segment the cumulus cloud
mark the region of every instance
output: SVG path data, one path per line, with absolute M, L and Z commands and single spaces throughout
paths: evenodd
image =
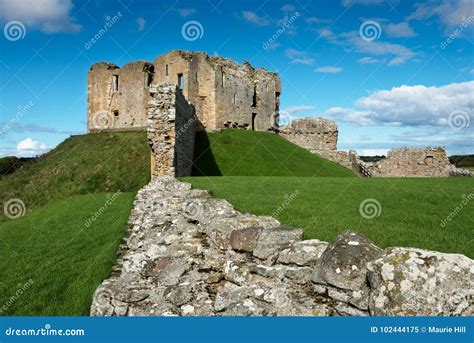
M 342 68 L 338 67 L 328 66 L 324 66 L 326 67 L 320 67 L 315 69 L 315 72 L 322 73 L 338 73 L 342 71 Z
M 367 96 L 356 100 L 354 108 L 344 108 L 336 107 L 328 109 L 324 114 L 332 118 L 364 125 L 371 124 L 417 126 L 424 125 L 438 127 L 448 127 L 450 114 L 456 112 L 461 114 L 469 121 L 474 120 L 474 81 L 459 83 L 454 83 L 439 87 L 429 87 L 422 85 L 409 86 L 404 85 L 387 90 L 376 91 Z
M 25 157 L 34 156 L 41 154 L 48 150 L 48 146 L 45 144 L 38 141 L 34 140 L 31 138 L 26 138 L 18 143 L 16 148 L 17 150 L 17 156 L 21 156 Z
M 138 30 L 140 32 L 144 31 L 146 23 L 146 21 L 143 17 L 139 17 L 137 20 Z
M 364 156 L 381 156 L 385 155 L 385 157 L 390 149 L 388 148 L 384 148 L 382 149 L 363 149 L 361 155 Z
M 81 25 L 74 23 L 74 19 L 69 15 L 74 6 L 71 0 L 18 0 L 14 1 L 8 0 L 0 0 L 0 19 L 6 21 L 17 20 L 30 27 L 38 27 L 41 31 L 46 33 L 69 32 L 77 32 L 81 30 Z
M 401 22 L 397 24 L 392 23 L 388 24 L 385 28 L 385 32 L 389 37 L 400 38 L 408 38 L 416 36 L 416 34 L 411 27 L 408 22 Z
M 242 17 L 247 21 L 252 23 L 258 26 L 267 26 L 271 24 L 271 19 L 267 17 L 257 15 L 255 12 L 249 11 L 243 11 L 242 13 Z

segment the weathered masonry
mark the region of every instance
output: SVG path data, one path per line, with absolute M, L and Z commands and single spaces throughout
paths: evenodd
M 239 64 L 229 59 L 215 56 L 209 56 L 204 53 L 175 50 L 156 58 L 154 63 L 143 61 L 129 63 L 121 68 L 111 63 L 101 62 L 92 65 L 88 75 L 88 131 L 145 129 L 147 125 L 147 104 L 151 98 L 149 89 L 151 84 L 171 83 L 181 90 L 186 100 L 194 106 L 199 123 L 198 128 L 211 131 L 226 128 L 241 128 L 262 131 L 278 129 L 279 111 L 279 99 L 281 92 L 281 84 L 278 74 L 253 67 L 247 62 Z

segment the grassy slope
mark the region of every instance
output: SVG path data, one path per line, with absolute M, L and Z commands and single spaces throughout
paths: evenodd
M 439 223 L 462 204 L 463 196 L 474 192 L 474 179 L 470 178 L 395 179 L 337 178 L 296 178 L 286 177 L 278 178 L 256 177 L 195 177 L 184 179 L 192 183 L 195 188 L 210 189 L 215 197 L 228 199 L 238 210 L 263 215 L 273 215 L 283 223 L 304 228 L 306 239 L 315 238 L 330 241 L 334 239 L 338 233 L 348 228 L 364 233 L 382 247 L 395 246 L 411 246 L 446 252 L 458 252 L 474 258 L 474 202 L 470 201 L 444 228 Z M 382 210 L 379 217 L 372 219 L 365 219 L 359 213 L 359 205 L 366 198 L 374 198 L 380 202 Z M 284 203 L 286 195 L 294 194 L 297 189 L 299 193 L 285 208 Z M 280 206 L 284 207 L 280 214 L 276 212 Z
M 71 195 L 104 192 L 114 192 L 118 190 L 125 192 L 136 191 L 149 181 L 149 151 L 147 145 L 145 132 L 121 132 L 119 133 L 104 133 L 71 137 L 62 143 L 52 151 L 11 174 L 0 180 L 0 199 L 4 202 L 12 198 L 20 198 L 26 205 L 27 211 L 55 200 L 63 199 Z M 0 220 L 5 219 L 3 211 L 1 211 Z
M 354 176 L 353 172 L 346 168 L 313 154 L 281 137 L 271 133 L 239 130 L 225 130 L 215 133 L 200 133 L 197 137 L 193 175 L 199 176 L 210 175 L 216 176 L 220 175 L 255 176 Z
M 102 280 L 107 277 L 115 260 L 117 248 L 124 234 L 128 215 L 135 193 L 122 193 L 116 198 L 110 193 L 96 193 L 96 194 L 73 196 L 66 199 L 35 210 L 23 218 L 6 222 L 0 226 L 0 272 L 2 276 L 0 282 L 0 315 L 88 315 L 93 293 Z M 87 220 L 102 207 L 106 209 L 90 226 L 86 225 Z M 27 284 L 19 297 L 15 294 L 26 283 Z M 104 205 L 110 200 L 110 206 Z

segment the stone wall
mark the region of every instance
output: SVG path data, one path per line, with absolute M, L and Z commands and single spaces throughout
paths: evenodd
M 151 151 L 152 171 L 152 175 L 160 176 L 167 175 L 180 177 L 191 175 L 193 159 L 195 134 L 197 122 L 194 107 L 188 103 L 181 92 L 175 85 L 166 83 L 161 85 L 153 84 L 150 87 L 151 98 L 147 106 L 148 120 L 147 135 L 148 141 Z
M 152 178 L 151 182 L 137 193 L 129 223 L 128 239 L 120 248 L 118 261 L 111 275 L 96 290 L 91 308 L 91 316 L 159 316 L 163 315 L 194 316 L 268 316 L 329 316 L 333 315 L 354 316 L 380 315 L 391 316 L 407 315 L 446 316 L 474 314 L 474 261 L 462 255 L 441 253 L 411 248 L 380 248 L 360 234 L 350 231 L 343 232 L 331 243 L 315 240 L 303 240 L 303 229 L 282 226 L 275 218 L 238 213 L 227 201 L 213 198 L 205 191 L 191 189 L 191 185 L 166 176 Z
M 156 58 L 153 64 L 141 61 L 127 64 L 122 69 L 115 65 L 103 62 L 92 65 L 88 78 L 88 110 L 89 132 L 111 129 L 125 129 L 146 126 L 146 104 L 149 100 L 148 87 L 151 82 L 160 83 L 171 83 L 181 88 L 184 96 L 195 108 L 197 116 L 204 129 L 211 131 L 229 127 L 252 129 L 261 131 L 272 130 L 278 127 L 279 107 L 279 97 L 281 93 L 281 84 L 278 74 L 259 68 L 254 68 L 247 62 L 239 64 L 229 59 L 215 56 L 209 56 L 202 52 L 194 52 L 175 50 Z M 94 119 L 98 112 L 100 120 Z
M 437 177 L 460 176 L 470 176 L 469 172 L 462 169 L 459 169 L 450 163 L 445 150 L 442 146 L 435 148 L 405 148 L 393 149 L 388 152 L 386 159 L 371 163 L 364 163 L 372 176 L 389 177 Z
M 149 95 L 148 88 L 153 78 L 153 72 L 154 68 L 152 64 L 144 61 L 138 61 L 126 64 L 122 69 L 112 63 L 100 62 L 92 65 L 88 74 L 88 132 L 94 132 L 108 130 L 139 129 L 144 129 L 146 126 L 146 106 L 149 100 Z
M 318 153 L 320 151 L 333 151 L 337 149 L 338 131 L 337 126 L 334 121 L 322 118 L 307 118 L 301 119 L 294 120 L 288 125 L 281 128 L 279 134 L 290 141 L 314 153 Z

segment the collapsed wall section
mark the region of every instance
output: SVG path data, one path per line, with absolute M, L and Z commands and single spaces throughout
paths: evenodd
M 192 167 L 195 136 L 197 122 L 194 106 L 188 103 L 181 92 L 175 85 L 168 83 L 162 84 L 152 84 L 150 87 L 151 98 L 148 103 L 147 110 L 148 121 L 147 130 L 147 137 L 151 152 L 151 172 L 153 176 L 190 176 Z
M 371 163 L 365 163 L 367 168 L 373 176 L 390 177 L 437 177 L 460 176 L 470 176 L 469 172 L 465 170 L 457 168 L 451 164 L 443 147 L 439 147 L 433 148 L 430 147 L 426 148 L 403 148 L 393 149 L 388 152 L 386 159 Z

